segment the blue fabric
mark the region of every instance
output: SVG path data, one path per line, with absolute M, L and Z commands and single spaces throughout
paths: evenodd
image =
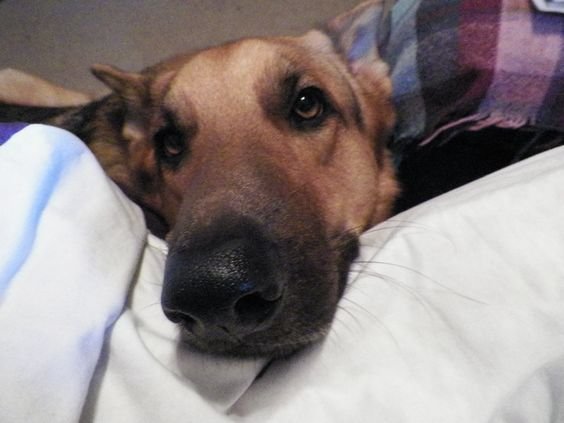
M 15 134 L 21 130 L 29 124 L 18 122 L 14 123 L 0 123 L 0 146 L 3 144 Z

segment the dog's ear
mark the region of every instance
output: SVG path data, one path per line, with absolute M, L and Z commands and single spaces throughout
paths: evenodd
M 394 0 L 375 0 L 362 3 L 353 9 L 338 16 L 326 22 L 324 29 L 333 41 L 337 50 L 345 56 L 346 60 L 350 63 L 354 63 L 359 61 L 379 59 L 381 56 L 379 51 L 382 45 L 386 42 L 389 35 L 389 24 L 390 10 L 393 6 Z
M 142 139 L 145 135 L 148 117 L 149 91 L 147 80 L 145 76 L 141 73 L 127 72 L 113 66 L 100 64 L 96 64 L 91 67 L 92 73 L 107 86 L 122 100 L 125 113 L 125 122 L 122 131 L 126 139 Z
M 139 104 L 146 94 L 146 85 L 145 77 L 139 73 L 127 72 L 113 66 L 101 64 L 96 64 L 91 67 L 91 70 L 95 77 L 101 81 L 128 104 Z
M 368 77 L 381 78 L 388 75 L 388 67 L 381 58 L 381 48 L 386 43 L 389 33 L 389 24 L 390 10 L 395 0 L 375 0 L 362 3 L 350 11 L 344 13 L 328 21 L 322 29 L 332 42 L 333 46 L 354 73 Z

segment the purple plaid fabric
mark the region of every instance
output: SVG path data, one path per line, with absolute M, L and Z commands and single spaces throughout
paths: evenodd
M 28 125 L 24 123 L 17 122 L 15 123 L 0 123 L 0 146 L 3 144 L 16 133 Z
M 492 125 L 515 127 L 529 125 L 541 128 L 564 130 L 564 15 L 537 12 L 528 0 L 399 0 L 395 2 L 385 0 L 364 3 L 353 11 L 332 21 L 327 25 L 351 63 L 361 62 L 368 57 L 381 57 L 389 66 L 393 84 L 393 100 L 398 110 L 398 122 L 392 146 L 401 149 L 407 145 L 432 139 L 436 134 L 449 128 L 475 129 Z

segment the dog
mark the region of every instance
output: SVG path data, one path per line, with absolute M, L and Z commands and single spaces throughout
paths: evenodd
M 388 217 L 399 189 L 386 142 L 394 124 L 394 111 L 390 99 L 391 85 L 383 66 L 349 66 L 325 31 L 314 30 L 300 37 L 249 38 L 174 57 L 135 74 L 107 65 L 93 65 L 93 74 L 113 91 L 109 95 L 77 107 L 28 107 L 0 104 L 0 121 L 45 122 L 71 131 L 86 143 L 112 180 L 145 211 L 149 228 L 169 243 L 162 293 L 162 307 L 166 317 L 182 326 L 184 341 L 194 348 L 212 354 L 241 357 L 283 357 L 323 338 L 329 329 L 339 300 L 345 290 L 348 270 L 358 251 L 358 237 L 362 232 Z

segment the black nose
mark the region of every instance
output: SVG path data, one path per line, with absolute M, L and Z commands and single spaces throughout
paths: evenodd
M 284 278 L 279 274 L 275 254 L 271 245 L 253 238 L 237 237 L 206 245 L 176 250 L 172 249 L 167 260 L 162 297 L 163 310 L 170 320 L 180 323 L 188 330 L 201 337 L 213 339 L 244 335 L 265 328 L 279 310 L 284 286 Z

